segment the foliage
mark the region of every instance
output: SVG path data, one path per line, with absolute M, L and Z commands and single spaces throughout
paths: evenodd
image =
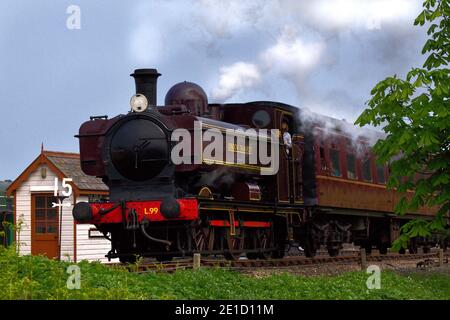
M 263 277 L 255 277 L 221 269 L 184 270 L 173 273 L 131 273 L 121 268 L 111 268 L 98 263 L 78 262 L 81 272 L 81 288 L 77 290 L 69 290 L 66 286 L 68 275 L 66 270 L 70 263 L 52 260 L 38 256 L 19 256 L 13 249 L 0 249 L 0 288 L 0 299 L 98 299 L 102 300 L 129 299 L 450 299 L 450 275 L 428 275 L 402 276 L 393 272 L 385 271 L 381 273 L 381 290 L 368 290 L 365 284 L 369 275 L 364 272 L 352 272 L 337 276 L 321 276 L 307 277 L 288 274 L 276 274 Z
M 394 244 L 395 248 L 405 247 L 409 238 L 417 235 L 428 236 L 433 231 L 444 232 L 445 218 L 450 209 L 450 106 L 449 102 L 450 88 L 450 71 L 447 67 L 450 59 L 450 13 L 449 0 L 425 0 L 423 4 L 424 8 L 413 24 L 422 26 L 428 24 L 428 38 L 421 53 L 428 55 L 422 68 L 413 68 L 407 75 L 405 80 L 399 78 L 395 75 L 380 82 L 372 89 L 368 107 L 355 122 L 361 126 L 366 125 L 382 126 L 386 136 L 375 144 L 374 151 L 380 163 L 390 163 L 390 176 L 387 187 L 396 188 L 404 195 L 397 205 L 396 210 L 398 214 L 415 211 L 422 206 L 436 208 L 437 213 L 433 221 L 414 220 L 403 226 L 401 236 Z M 406 195 L 409 191 L 413 191 L 410 195 Z

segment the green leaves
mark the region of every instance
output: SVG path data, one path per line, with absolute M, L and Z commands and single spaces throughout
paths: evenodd
M 416 19 L 415 18 L 414 25 L 421 25 L 421 26 L 425 24 L 426 18 L 425 14 L 425 10 L 423 11 L 422 11 Z
M 355 123 L 361 126 L 365 125 L 382 126 L 387 138 L 377 141 L 373 149 L 379 160 L 390 164 L 391 173 L 387 184 L 388 188 L 396 188 L 400 192 L 409 192 L 407 197 L 401 198 L 394 211 L 398 214 L 414 212 L 423 206 L 436 207 L 437 214 L 434 221 L 424 222 L 424 221 L 408 223 L 402 230 L 402 234 L 395 244 L 404 247 L 410 237 L 427 235 L 443 226 L 442 212 L 448 214 L 450 207 L 450 73 L 448 66 L 450 55 L 450 0 L 424 0 L 424 9 L 414 21 L 415 26 L 429 25 L 428 32 L 429 38 L 425 43 L 421 54 L 428 54 L 422 68 L 412 68 L 403 80 L 395 75 L 378 82 L 371 91 L 371 97 L 366 107 Z
M 419 144 L 425 146 L 429 146 L 434 144 L 439 143 L 439 140 L 435 137 L 433 133 L 429 131 L 424 131 L 421 135 L 420 137 Z
M 434 68 L 438 68 L 442 66 L 446 66 L 450 60 L 448 53 L 449 41 L 450 37 L 449 28 L 450 23 L 448 17 L 450 12 L 448 0 L 439 0 L 432 3 L 427 1 L 423 2 L 425 8 L 414 21 L 414 25 L 418 25 L 423 26 L 426 22 L 430 23 L 427 33 L 431 38 L 427 40 L 422 51 L 422 55 L 429 52 L 430 54 L 423 66 L 429 70 Z M 440 23 L 431 23 L 434 21 L 438 21 Z
M 430 222 L 427 221 L 423 219 L 417 218 L 419 219 L 412 220 L 407 223 L 401 227 L 402 234 L 408 236 L 408 238 L 417 237 L 425 237 L 430 235 L 429 226 Z
M 403 215 L 408 207 L 408 202 L 406 198 L 404 197 L 403 196 L 397 204 L 395 210 L 396 213 L 400 215 Z
M 448 185 L 450 181 L 450 175 L 446 173 L 441 173 L 443 174 L 438 174 L 434 180 L 433 178 L 432 186 L 435 187 L 436 187 L 441 184 L 444 185 Z

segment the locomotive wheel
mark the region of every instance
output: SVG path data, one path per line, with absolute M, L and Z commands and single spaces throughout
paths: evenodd
M 230 235 L 230 229 L 226 229 L 226 238 L 227 250 L 231 250 L 224 254 L 225 258 L 229 260 L 238 260 L 240 256 L 244 250 L 244 231 L 243 229 L 239 230 L 240 229 L 236 228 L 236 235 Z
M 200 227 L 198 228 L 193 230 L 193 237 L 195 244 L 195 248 L 197 251 L 201 251 L 212 250 L 212 246 L 210 249 L 210 236 L 214 236 L 213 229 L 208 227 Z
M 273 248 L 274 246 L 272 229 L 268 229 L 264 230 L 258 229 L 252 233 L 249 239 L 252 239 L 253 245 L 249 248 L 255 250 L 259 250 L 262 252 L 251 252 L 246 254 L 248 259 L 270 259 L 271 257 L 280 258 L 284 257 L 285 248 L 283 247 L 282 249 L 274 251 L 266 251 Z
M 259 240 L 260 248 L 261 250 L 265 250 L 269 249 L 273 247 L 273 243 L 271 235 L 271 230 L 258 230 L 259 236 Z M 260 258 L 265 259 L 270 259 L 272 255 L 272 251 L 262 251 L 259 255 Z
M 208 241 L 207 250 L 212 250 L 214 249 L 215 239 L 215 228 L 211 227 L 209 229 L 209 234 Z
M 248 243 L 247 241 L 248 249 L 250 250 L 254 250 L 259 249 L 258 236 L 258 230 L 252 230 L 248 232 Z M 259 253 L 257 252 L 247 252 L 246 255 L 248 259 L 256 259 L 259 257 Z

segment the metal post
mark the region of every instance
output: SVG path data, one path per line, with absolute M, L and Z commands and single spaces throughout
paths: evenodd
M 57 260 L 61 261 L 61 241 L 62 223 L 62 213 L 63 207 L 61 206 L 59 206 L 59 227 L 58 236 L 59 254 L 59 259 Z M 62 199 L 61 202 L 62 204 Z
M 361 248 L 363 249 L 360 249 L 361 268 L 361 270 L 365 270 L 367 267 L 367 263 L 366 252 L 365 248 Z
M 59 260 L 61 260 L 62 242 L 62 237 L 61 232 L 62 234 L 63 207 L 63 203 L 64 199 L 69 198 L 66 196 L 61 195 L 63 194 L 59 194 L 59 195 L 55 197 L 58 201 L 59 215 L 59 222 L 58 220 L 59 227 L 58 235 L 59 255 Z
M 199 269 L 201 264 L 201 254 L 199 253 L 194 253 L 193 258 L 193 267 L 194 271 L 195 269 Z

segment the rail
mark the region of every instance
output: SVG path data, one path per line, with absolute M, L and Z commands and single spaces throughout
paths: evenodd
M 333 257 L 328 256 L 309 258 L 303 256 L 297 257 L 288 257 L 280 259 L 247 259 L 231 260 L 208 258 L 200 258 L 200 255 L 196 255 L 192 258 L 182 258 L 171 261 L 160 262 L 154 261 L 141 261 L 134 264 L 128 264 L 112 263 L 107 265 L 114 267 L 124 268 L 132 272 L 142 273 L 151 272 L 173 272 L 179 270 L 203 268 L 220 268 L 238 270 L 281 268 L 327 264 L 340 263 L 358 263 L 363 270 L 368 262 L 372 262 L 414 260 L 426 259 L 425 262 L 433 259 L 437 259 L 437 264 L 441 266 L 445 263 L 448 263 L 449 254 L 441 250 L 435 253 L 413 254 L 402 254 L 394 253 L 365 256 L 362 252 L 355 254 Z

